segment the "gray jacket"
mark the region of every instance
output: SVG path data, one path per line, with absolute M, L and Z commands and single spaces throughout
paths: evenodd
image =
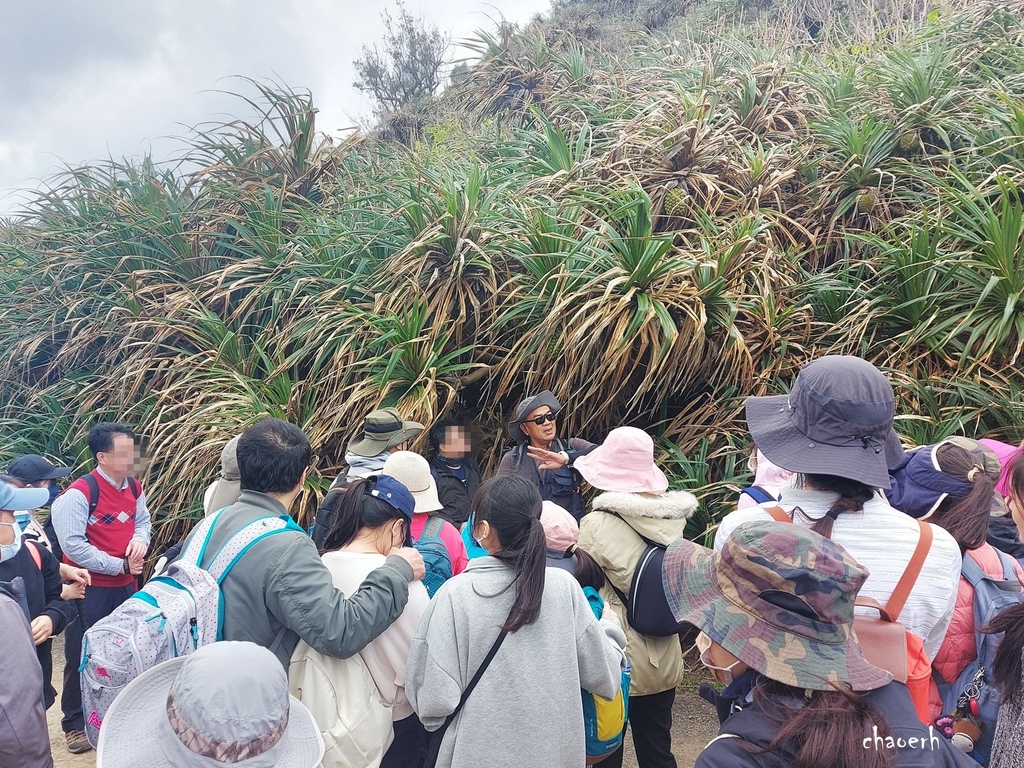
M 271 649 L 282 626 L 287 627 L 275 652 L 285 669 L 300 638 L 322 654 L 338 657 L 348 657 L 358 652 L 379 635 L 402 613 L 408 598 L 408 585 L 413 579 L 412 567 L 401 557 L 389 557 L 384 565 L 370 573 L 357 592 L 348 598 L 333 586 L 332 576 L 322 562 L 316 547 L 307 535 L 298 531 L 284 531 L 261 540 L 244 553 L 222 583 L 223 618 L 223 640 L 250 641 Z M 222 546 L 235 534 L 251 522 L 262 517 L 287 514 L 283 505 L 266 494 L 243 490 L 237 503 L 225 509 L 215 526 L 201 564 L 208 566 Z
M 578 582 L 566 571 L 547 568 L 540 614 L 536 622 L 508 635 L 443 739 L 437 764 L 454 768 L 525 768 L 582 768 L 586 758 L 581 688 L 610 699 L 619 690 L 625 638 L 616 620 L 597 621 Z M 414 637 L 407 666 L 406 693 L 427 731 L 437 730 L 458 704 L 463 691 L 477 671 L 508 616 L 515 594 L 511 569 L 493 557 L 473 559 L 463 573 L 446 581 L 431 601 Z
M 0 658 L 3 664 L 3 679 L 0 683 L 0 768 L 53 768 L 43 700 L 43 682 L 41 668 L 34 649 L 27 620 L 22 608 L 4 589 L 0 587 Z

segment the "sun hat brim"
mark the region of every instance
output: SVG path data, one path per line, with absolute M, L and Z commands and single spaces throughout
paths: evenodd
M 367 457 L 374 457 L 395 446 L 413 439 L 423 431 L 423 425 L 416 422 L 403 421 L 402 426 L 394 432 L 377 435 L 373 435 L 364 432 L 347 446 L 347 450 L 357 455 Z
M 654 464 L 643 472 L 627 471 L 616 465 L 612 459 L 607 460 L 602 451 L 603 446 L 599 445 L 588 454 L 577 457 L 572 465 L 589 484 L 602 491 L 628 493 L 664 493 L 669 487 L 668 477 Z
M 879 449 L 857 445 L 835 446 L 814 440 L 802 433 L 792 421 L 788 395 L 762 397 L 748 397 L 745 402 L 746 417 L 750 433 L 758 449 L 772 462 L 782 468 L 798 473 L 832 475 L 858 481 L 873 488 L 890 489 L 889 467 L 897 465 L 903 458 L 904 452 L 899 438 L 891 427 Z
M 771 679 L 794 687 L 815 690 L 832 690 L 835 683 L 846 683 L 857 692 L 876 690 L 892 681 L 892 675 L 868 663 L 851 633 L 848 641 L 841 644 L 824 643 L 788 632 L 785 626 L 776 626 L 752 612 L 749 606 L 739 605 L 730 600 L 720 586 L 717 574 L 719 553 L 682 538 L 668 547 L 663 562 L 663 584 L 670 607 L 677 621 L 693 625 L 749 667 Z
M 435 484 L 431 484 L 427 489 L 415 492 L 411 492 L 415 502 L 414 513 L 427 513 L 439 511 L 445 508 L 440 501 L 438 495 Z
M 183 656 L 163 662 L 148 670 L 127 685 L 110 706 L 101 726 L 97 747 L 96 768 L 190 768 L 191 763 L 172 762 L 164 752 L 159 735 L 161 720 L 167 720 L 166 707 L 170 688 L 181 667 L 189 657 Z M 324 746 L 318 727 L 309 711 L 294 697 L 289 696 L 290 704 L 287 740 L 275 765 L 285 768 L 315 768 L 323 758 Z M 214 761 L 197 755 L 195 766 L 210 766 Z M 244 768 L 250 761 L 232 764 Z
M 15 488 L 6 484 L 0 484 L 4 486 L 0 490 L 0 510 L 16 512 L 34 510 L 47 504 L 49 500 L 49 490 L 45 488 Z
M 550 407 L 553 413 L 558 414 L 563 407 L 551 391 L 545 390 L 529 399 L 522 411 L 517 417 L 510 421 L 508 427 L 512 438 L 518 443 L 524 442 L 529 438 L 520 427 L 521 422 L 533 411 L 546 405 Z

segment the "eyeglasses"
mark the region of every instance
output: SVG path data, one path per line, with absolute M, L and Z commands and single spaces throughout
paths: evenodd
M 548 422 L 553 422 L 557 419 L 557 415 L 554 413 L 548 413 L 532 419 L 523 420 L 538 425 L 542 425 Z

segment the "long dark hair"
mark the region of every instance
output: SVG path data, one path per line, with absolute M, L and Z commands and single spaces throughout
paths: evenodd
M 952 443 L 942 443 L 936 450 L 937 462 L 942 472 L 967 482 L 973 474 L 971 493 L 963 497 L 947 496 L 928 521 L 940 526 L 950 533 L 960 546 L 961 552 L 976 549 L 986 542 L 995 484 L 998 480 L 998 473 L 994 478 L 986 471 L 984 453 L 980 448 L 976 455 L 959 445 Z
M 591 587 L 599 591 L 606 583 L 606 576 L 600 565 L 596 561 L 587 551 L 577 546 L 574 551 L 576 558 L 575 577 L 582 587 Z
M 321 552 L 337 550 L 351 542 L 362 528 L 378 528 L 396 519 L 404 521 L 406 525 L 406 545 L 410 544 L 410 525 L 404 513 L 378 497 L 368 495 L 375 485 L 376 477 L 354 479 L 350 482 L 344 492 L 325 540 Z
M 874 727 L 883 740 L 892 734 L 883 712 L 853 691 L 845 684 L 833 684 L 834 691 L 812 691 L 806 700 L 804 691 L 760 675 L 754 687 L 753 695 L 761 710 L 782 727 L 761 754 L 792 745 L 796 746 L 795 768 L 819 768 L 826 765 L 835 768 L 887 768 L 893 764 L 893 755 L 887 750 L 866 749 L 863 745 L 864 735 L 875 736 Z M 796 704 L 802 700 L 802 707 Z
M 532 482 L 517 474 L 504 474 L 492 478 L 481 485 L 472 500 L 476 524 L 487 521 L 501 544 L 501 550 L 492 555 L 513 570 L 514 578 L 509 586 L 515 586 L 516 594 L 511 613 L 503 631 L 514 632 L 526 625 L 534 623 L 539 616 L 544 588 L 546 565 L 546 542 L 540 519 L 542 500 L 538 490 Z
M 814 523 L 810 529 L 826 538 L 831 537 L 834 522 L 838 515 L 844 512 L 854 512 L 863 510 L 864 504 L 874 496 L 874 488 L 858 481 L 833 475 L 813 474 L 806 474 L 802 476 L 805 482 L 817 490 L 830 491 L 839 494 L 839 498 L 834 502 L 826 514 Z
M 1024 651 L 1024 603 L 1003 610 L 988 624 L 980 631 L 991 634 L 1004 633 L 996 652 L 991 673 L 994 686 L 998 689 L 1003 700 L 1016 699 L 1024 692 L 1024 684 L 1022 680 L 1022 655 Z

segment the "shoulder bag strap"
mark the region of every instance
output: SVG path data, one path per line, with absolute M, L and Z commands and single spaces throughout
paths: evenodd
M 775 506 L 763 507 L 761 508 L 772 517 L 776 521 L 782 523 L 793 523 L 791 516 L 780 506 L 774 505 Z
M 918 520 L 920 535 L 916 548 L 908 565 L 896 586 L 885 608 L 894 621 L 897 621 L 901 611 L 919 575 L 932 544 L 933 536 L 931 524 Z
M 38 548 L 38 542 L 28 540 L 24 540 L 24 545 L 28 550 L 30 555 L 38 570 L 42 573 L 42 560 L 40 551 Z

